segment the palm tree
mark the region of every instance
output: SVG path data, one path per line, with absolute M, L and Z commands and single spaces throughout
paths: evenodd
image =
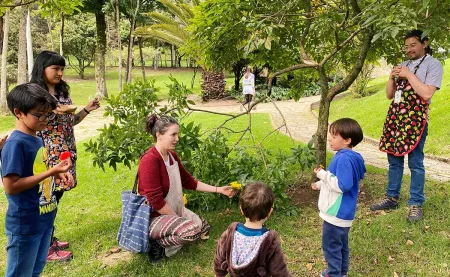
M 185 0 L 158 0 L 166 9 L 169 15 L 163 12 L 156 12 L 156 11 L 144 14 L 155 20 L 155 24 L 136 28 L 135 33 L 136 36 L 149 37 L 168 43 L 178 48 L 184 46 L 187 42 L 191 35 L 187 28 L 192 18 L 194 17 L 193 6 L 200 4 L 200 0 L 193 0 L 189 2 Z M 224 72 L 206 71 L 202 65 L 202 96 L 205 101 L 209 99 L 223 97 L 225 90 Z

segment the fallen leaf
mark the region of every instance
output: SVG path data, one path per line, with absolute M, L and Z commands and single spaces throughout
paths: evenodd
M 306 263 L 306 268 L 310 271 L 312 271 L 313 267 L 313 264 L 312 263 L 308 263 L 307 265 Z
M 390 256 L 388 256 L 388 262 L 393 262 L 394 260 L 395 259 Z
M 382 210 L 380 213 L 380 215 L 385 216 L 386 214 L 386 212 Z
M 399 277 L 399 276 L 395 271 L 393 276 L 395 277 Z
M 372 260 L 372 264 L 375 265 L 379 264 L 378 263 L 378 259 L 376 258 Z
M 110 253 L 117 253 L 121 251 L 121 248 L 119 247 L 114 247 L 110 249 L 109 252 Z
M 407 246 L 411 246 L 414 245 L 414 242 L 410 240 L 407 240 L 406 243 Z
M 424 226 L 424 229 L 427 230 L 431 227 L 427 225 L 428 226 Z

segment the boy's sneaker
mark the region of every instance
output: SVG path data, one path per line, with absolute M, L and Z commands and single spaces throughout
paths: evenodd
M 160 244 L 155 241 L 157 240 L 150 240 L 150 250 L 148 253 L 148 255 L 150 262 L 156 263 L 161 261 L 165 256 L 165 249 Z
M 327 275 L 326 270 L 325 270 L 321 272 L 321 277 L 328 277 L 328 273 Z M 343 275 L 340 277 L 348 277 L 348 275 Z
M 63 250 L 61 250 L 57 247 L 50 247 L 48 253 L 47 258 L 47 262 L 58 261 L 68 261 L 72 259 L 73 257 L 73 256 L 72 252 Z
M 382 210 L 393 209 L 397 209 L 398 207 L 398 199 L 393 198 L 389 197 L 386 197 L 379 202 L 371 205 L 370 208 L 373 211 Z
M 422 208 L 421 206 L 413 205 L 411 206 L 409 206 L 409 212 L 407 218 L 407 220 L 411 223 L 417 222 L 423 218 L 423 213 Z
M 53 236 L 52 241 L 51 247 L 57 247 L 61 250 L 63 250 L 69 248 L 69 242 L 67 242 L 59 241 L 55 236 L 54 238 Z

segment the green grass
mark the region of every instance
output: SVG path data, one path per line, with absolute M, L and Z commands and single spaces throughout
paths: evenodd
M 385 96 L 385 88 L 388 77 L 380 77 L 371 81 L 367 89 L 377 91 L 373 95 L 361 98 L 355 98 L 351 95 L 347 96 L 340 100 L 333 101 L 330 110 L 330 121 L 343 117 L 348 117 L 353 118 L 361 124 L 365 135 L 376 139 L 380 138 L 384 121 L 390 102 Z M 441 89 L 436 92 L 432 99 L 432 104 L 430 105 L 428 138 L 425 147 L 424 152 L 430 154 L 447 157 L 450 157 L 450 130 L 447 125 L 450 120 L 450 111 L 448 103 L 450 102 L 450 60 L 448 60 L 444 67 L 444 74 Z
M 76 258 L 69 263 L 53 263 L 46 266 L 43 276 L 159 276 L 163 277 L 168 276 L 213 276 L 212 264 L 217 240 L 230 223 L 234 221 L 243 221 L 235 204 L 221 211 L 201 213 L 213 226 L 209 240 L 184 247 L 177 255 L 158 264 L 149 264 L 146 255 L 133 255 L 132 260 L 111 266 L 102 264 L 100 257 L 108 253 L 111 248 L 117 246 L 116 236 L 120 221 L 121 208 L 120 191 L 131 188 L 136 168 L 129 170 L 124 167 L 119 167 L 117 172 L 107 168 L 106 173 L 97 168 L 92 167 L 92 158 L 79 141 L 79 156 L 77 167 L 79 182 L 78 187 L 64 195 L 56 221 L 58 237 L 71 243 L 71 248 Z M 412 225 L 406 223 L 405 217 L 407 212 L 404 208 L 407 199 L 409 178 L 405 178 L 401 196 L 401 208 L 383 215 L 370 213 L 367 205 L 374 199 L 382 196 L 387 176 L 386 171 L 369 166 L 367 175 L 361 187 L 361 193 L 356 219 L 350 233 L 350 276 L 393 276 L 395 271 L 399 276 L 450 276 L 449 253 L 450 225 L 447 214 L 450 207 L 450 185 L 428 180 L 425 187 L 427 201 L 424 207 L 425 218 L 422 222 Z M 325 267 L 321 251 L 321 222 L 315 207 L 301 204 L 299 216 L 289 217 L 275 210 L 272 217 L 267 222 L 268 227 L 278 231 L 289 268 L 294 276 L 315 276 Z M 254 137 L 260 137 L 269 130 L 268 115 L 253 115 Z M 205 129 L 214 127 L 220 119 L 204 114 L 193 114 L 189 119 L 201 122 Z M 291 147 L 289 138 L 277 134 L 273 141 L 268 141 L 266 147 L 287 149 Z M 0 226 L 4 226 L 4 216 L 7 206 L 5 194 L 0 193 Z M 5 249 L 6 239 L 5 235 L 0 235 L 0 257 L 6 257 Z M 1 258 L 0 263 L 0 275 L 4 274 L 6 258 Z M 242 128 L 245 119 L 233 126 Z M 317 201 L 317 192 L 310 197 L 313 201 Z M 413 241 L 414 245 L 406 246 L 407 239 Z M 299 184 L 306 188 L 310 184 Z
M 93 66 L 85 69 L 85 79 L 81 80 L 75 70 L 68 68 L 65 71 L 65 78 L 70 86 L 70 94 L 74 104 L 83 107 L 89 102 L 89 97 L 93 97 L 96 91 L 95 72 Z M 193 69 L 187 69 L 183 68 L 179 69 L 161 69 L 157 71 L 147 67 L 146 74 L 146 79 L 155 79 L 155 86 L 160 88 L 159 99 L 167 99 L 168 95 L 168 90 L 165 85 L 170 83 L 169 76 L 171 75 L 176 78 L 179 82 L 184 83 L 191 90 L 191 81 L 194 73 Z M 105 76 L 106 80 L 107 91 L 109 95 L 116 95 L 118 92 L 118 76 L 119 76 L 117 67 L 107 67 Z M 14 128 L 15 124 L 15 118 L 12 116 L 0 116 L 0 133 L 8 131 Z M 195 79 L 194 86 L 192 89 L 193 93 L 200 94 L 201 89 L 200 85 L 201 79 L 201 70 L 198 70 Z M 142 78 L 142 73 L 139 67 L 132 70 L 132 74 L 133 78 Z M 226 75 L 227 87 L 231 87 L 233 84 L 233 77 L 227 76 Z M 123 79 L 125 74 L 123 70 Z M 11 89 L 15 86 L 11 86 Z

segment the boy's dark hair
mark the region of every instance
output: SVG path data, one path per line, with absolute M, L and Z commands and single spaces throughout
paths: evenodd
M 419 30 L 412 30 L 406 34 L 404 40 L 411 38 L 416 38 L 423 44 L 426 40 L 428 43 L 429 39 L 427 36 L 423 36 L 423 31 Z M 433 51 L 430 47 L 431 46 L 427 46 L 425 49 L 426 54 L 432 55 Z
M 273 192 L 270 187 L 263 183 L 259 182 L 254 182 L 246 185 L 240 195 L 239 200 L 239 204 L 245 217 L 250 219 L 250 221 L 258 221 L 266 218 L 269 214 L 273 205 L 275 196 Z
M 65 67 L 66 63 L 64 58 L 56 52 L 44 50 L 36 57 L 31 75 L 30 83 L 36 83 L 40 85 L 47 90 L 49 90 L 44 80 L 44 72 L 45 68 L 54 65 Z M 60 80 L 60 81 L 55 87 L 56 92 L 58 97 L 62 94 L 66 99 L 69 95 L 69 91 L 70 87 L 64 80 Z
M 38 84 L 30 83 L 25 83 L 15 87 L 8 93 L 7 98 L 7 103 L 8 107 L 13 114 L 15 108 L 26 114 L 31 110 L 38 107 L 47 108 L 52 110 L 56 108 L 57 103 L 54 97 L 48 92 Z
M 359 124 L 356 120 L 349 118 L 342 118 L 335 121 L 330 125 L 329 130 L 330 134 L 334 135 L 338 134 L 339 135 L 344 139 L 351 139 L 350 147 L 353 147 L 359 144 L 363 139 L 363 132 Z

